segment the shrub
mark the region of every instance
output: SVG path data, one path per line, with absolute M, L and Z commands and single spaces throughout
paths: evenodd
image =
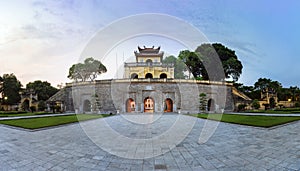
M 30 106 L 30 108 L 31 112 L 35 112 L 36 111 L 36 107 L 34 106 Z
M 256 98 L 252 103 L 252 105 L 251 106 L 255 109 L 259 109 L 260 108 L 260 104 L 258 100 Z
M 246 106 L 248 105 L 245 104 L 239 104 L 238 107 L 238 111 L 244 111 Z
M 46 107 L 46 105 L 45 101 L 41 100 L 40 102 L 39 100 L 38 107 L 39 112 L 40 111 L 44 111 Z
M 288 108 L 274 109 L 277 111 L 300 111 L 300 110 L 299 106 L 298 108 Z
M 298 102 L 296 102 L 295 105 L 295 107 L 300 107 L 300 103 Z
M 200 112 L 204 112 L 206 109 L 207 105 L 207 101 L 206 94 L 205 93 L 201 93 L 199 96 L 199 104 L 200 102 L 199 109 L 202 111 Z
M 28 113 L 26 111 L 1 111 L 0 114 L 19 114 Z

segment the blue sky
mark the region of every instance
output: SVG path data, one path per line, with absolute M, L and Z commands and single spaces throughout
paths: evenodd
M 114 21 L 132 15 L 146 13 L 160 13 L 174 16 L 186 21 L 200 30 L 210 42 L 220 42 L 235 51 L 244 66 L 243 73 L 239 81 L 247 85 L 253 85 L 258 78 L 265 77 L 280 81 L 285 87 L 295 85 L 300 86 L 299 74 L 300 70 L 300 11 L 300 2 L 296 0 L 278 1 L 265 0 L 243 1 L 236 0 L 198 1 L 152 1 L 87 1 L 76 0 L 46 1 L 34 1 L 13 0 L 0 2 L 0 64 L 0 74 L 14 72 L 24 85 L 31 81 L 39 79 L 49 81 L 55 86 L 60 83 L 71 82 L 67 77 L 69 67 L 73 64 L 78 62 L 81 53 L 88 42 L 97 32 Z M 145 45 L 157 45 L 149 40 Z M 134 45 L 130 51 L 137 50 Z

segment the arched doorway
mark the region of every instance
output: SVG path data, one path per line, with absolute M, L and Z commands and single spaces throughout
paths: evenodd
M 152 65 L 152 60 L 151 59 L 147 59 L 146 61 L 147 65 L 151 65 L 150 66 Z
M 88 100 L 84 100 L 83 107 L 83 112 L 90 112 L 91 110 L 91 102 Z
M 169 98 L 168 97 L 165 101 L 165 105 L 164 112 L 173 112 L 173 101 Z
M 21 108 L 22 106 L 22 110 L 27 111 L 31 110 L 30 109 L 29 107 L 31 107 L 29 105 L 30 103 L 28 99 L 25 99 L 23 102 Z
M 161 75 L 160 73 L 160 78 L 163 79 L 163 78 L 167 78 L 167 74 L 163 73 Z
M 271 109 L 276 107 L 276 102 L 274 97 L 271 97 L 269 100 L 270 107 Z
M 145 97 L 144 104 L 144 112 L 151 113 L 155 112 L 154 111 L 154 101 L 151 97 L 147 97 L 146 99 Z
M 126 103 L 126 112 L 131 112 L 135 111 L 135 101 L 131 98 L 129 98 Z
M 131 75 L 131 79 L 138 79 L 138 74 L 134 73 L 132 74 Z
M 210 111 L 215 111 L 215 103 L 213 99 L 209 99 L 207 105 L 207 110 Z
M 153 78 L 153 75 L 151 73 L 147 73 L 145 76 L 145 78 Z

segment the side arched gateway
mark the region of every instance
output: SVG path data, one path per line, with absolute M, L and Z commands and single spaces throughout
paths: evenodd
M 153 113 L 154 111 L 154 100 L 150 97 L 148 97 L 144 99 L 144 112 L 149 113 Z
M 167 74 L 163 73 L 161 74 L 160 75 L 160 79 L 167 78 Z
M 135 111 L 135 102 L 132 98 L 128 98 L 130 99 L 127 99 L 126 104 L 126 112 L 131 112 Z
M 173 112 L 173 101 L 169 98 L 168 97 L 165 101 L 165 105 L 164 112 Z
M 207 105 L 207 110 L 210 111 L 215 111 L 215 103 L 214 99 L 209 99 Z
M 91 112 L 91 102 L 88 100 L 84 100 L 83 105 L 83 112 Z
M 138 79 L 138 74 L 134 73 L 132 74 L 131 75 L 131 79 Z

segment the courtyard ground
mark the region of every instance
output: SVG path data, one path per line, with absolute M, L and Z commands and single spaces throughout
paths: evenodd
M 53 128 L 32 132 L 0 125 L 0 170 L 257 170 L 300 170 L 300 121 L 271 129 L 253 127 L 205 120 L 193 117 L 173 114 L 155 115 L 144 115 L 129 116 L 120 115 Z M 199 136 L 206 131 L 212 135 L 207 142 L 199 143 Z M 159 140 L 154 139 L 173 129 L 177 133 L 161 136 Z M 135 145 L 131 139 L 143 140 L 141 144 Z M 185 136 L 184 132 L 190 128 L 192 128 Z M 126 136 L 129 140 L 121 141 Z M 136 148 L 141 145 L 145 148 Z

